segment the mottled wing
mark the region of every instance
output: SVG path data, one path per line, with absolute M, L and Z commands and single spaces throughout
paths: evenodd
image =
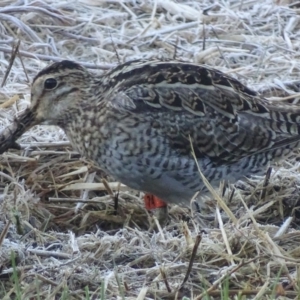
M 299 140 L 299 110 L 292 107 L 274 107 L 267 101 L 235 79 L 228 76 L 221 72 L 207 67 L 187 63 L 173 62 L 158 62 L 146 63 L 137 65 L 133 62 L 126 65 L 120 70 L 116 70 L 110 76 L 117 83 L 109 96 L 108 105 L 120 111 L 124 110 L 151 120 L 164 136 L 169 136 L 171 144 L 181 152 L 190 152 L 189 136 L 192 140 L 197 157 L 206 156 L 217 163 L 234 162 L 246 156 L 276 148 L 295 142 Z

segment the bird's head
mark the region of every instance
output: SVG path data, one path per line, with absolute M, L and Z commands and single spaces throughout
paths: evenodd
M 11 147 L 15 148 L 17 144 L 15 142 L 23 133 L 35 125 L 41 124 L 58 125 L 64 124 L 66 119 L 77 105 L 80 100 L 85 97 L 85 91 L 91 83 L 92 77 L 90 73 L 86 69 L 75 62 L 65 60 L 60 62 L 52 64 L 41 71 L 37 74 L 33 81 L 31 89 L 31 105 L 17 118 L 13 124 L 0 133 L 0 154 L 4 152 Z
M 44 123 L 42 124 L 56 125 L 63 121 L 65 117 L 72 108 L 76 106 L 78 102 L 81 98 L 83 93 L 91 82 L 88 78 L 92 76 L 85 68 L 74 62 L 65 60 L 48 66 L 37 74 L 33 81 L 31 89 L 31 101 L 30 110 L 35 116 L 35 123 L 39 124 Z

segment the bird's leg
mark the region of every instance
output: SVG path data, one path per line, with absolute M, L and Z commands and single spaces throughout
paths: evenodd
M 154 209 L 167 207 L 167 203 L 162 200 L 159 198 L 151 194 L 147 193 L 146 193 L 144 197 L 144 201 L 146 209 L 151 211 L 152 210 Z
M 167 203 L 152 194 L 146 193 L 144 197 L 145 208 L 153 214 L 158 220 L 161 225 L 164 225 L 168 217 L 168 210 Z

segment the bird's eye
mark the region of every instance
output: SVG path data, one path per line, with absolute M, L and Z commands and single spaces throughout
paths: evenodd
M 45 80 L 44 84 L 44 88 L 48 90 L 54 89 L 57 85 L 57 80 L 53 78 L 49 78 Z

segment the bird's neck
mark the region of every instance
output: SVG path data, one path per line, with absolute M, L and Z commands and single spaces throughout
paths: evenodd
M 103 109 L 102 109 L 105 104 L 103 100 L 98 103 L 92 102 L 88 103 L 82 101 L 78 106 L 67 112 L 64 118 L 60 120 L 58 126 L 62 128 L 66 134 L 74 149 L 75 149 L 82 155 L 90 159 L 94 159 L 94 157 L 97 153 L 97 148 L 101 145 L 103 138 L 101 132 L 102 123 L 104 119 L 102 113 Z

